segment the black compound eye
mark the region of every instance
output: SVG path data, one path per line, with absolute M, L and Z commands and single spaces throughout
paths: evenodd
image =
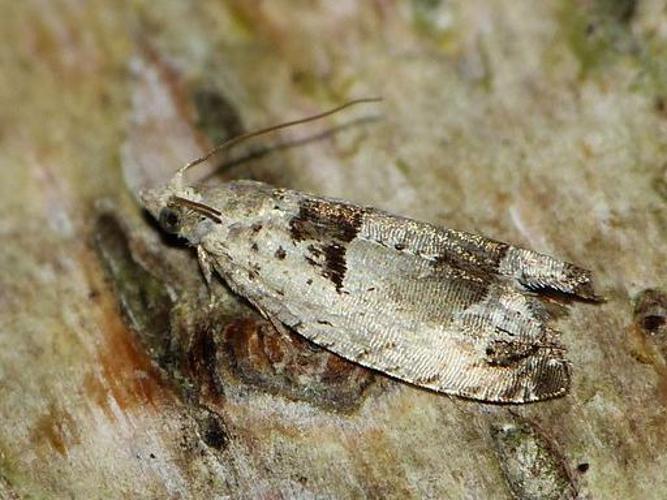
M 180 217 L 179 213 L 169 207 L 165 207 L 160 210 L 159 217 L 159 223 L 162 228 L 167 232 L 172 234 L 177 233 L 180 228 Z

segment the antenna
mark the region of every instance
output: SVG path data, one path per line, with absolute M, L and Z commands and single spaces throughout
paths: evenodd
M 349 101 L 333 109 L 314 115 L 300 119 L 283 123 L 254 131 L 248 132 L 228 140 L 214 147 L 202 156 L 188 163 L 179 169 L 177 173 L 178 177 L 182 176 L 184 172 L 192 167 L 209 159 L 216 154 L 222 151 L 227 150 L 240 143 L 248 139 L 272 132 L 280 129 L 317 120 L 333 114 L 346 108 L 357 104 L 383 101 L 381 97 L 374 97 L 372 98 L 362 98 Z

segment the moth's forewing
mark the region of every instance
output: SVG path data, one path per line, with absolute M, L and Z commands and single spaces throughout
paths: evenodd
M 588 291 L 591 279 L 587 272 L 549 257 L 477 236 L 445 229 L 336 200 L 321 198 L 249 181 L 238 181 L 214 188 L 203 194 L 203 202 L 221 211 L 226 222 L 201 241 L 219 273 L 236 292 L 310 340 L 350 360 L 414 384 L 442 392 L 488 401 L 518 403 L 545 399 L 565 394 L 569 384 L 569 368 L 555 334 L 546 324 L 550 316 L 538 300 L 521 288 L 527 284 L 573 293 Z

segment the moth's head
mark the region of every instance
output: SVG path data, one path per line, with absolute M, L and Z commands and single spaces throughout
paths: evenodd
M 203 197 L 195 188 L 183 186 L 180 182 L 174 180 L 167 185 L 156 188 L 142 190 L 139 194 L 143 206 L 154 218 L 164 232 L 184 238 L 194 245 L 198 244 L 202 237 L 210 231 L 214 225 L 221 223 L 220 212 L 200 202 Z

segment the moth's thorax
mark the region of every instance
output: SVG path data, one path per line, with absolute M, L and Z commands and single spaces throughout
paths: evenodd
M 206 205 L 212 207 L 221 212 L 224 223 L 241 222 L 250 220 L 275 208 L 276 201 L 274 196 L 276 189 L 269 185 L 260 182 L 242 180 L 231 182 L 216 186 L 203 188 L 200 192 L 201 196 L 201 202 Z

